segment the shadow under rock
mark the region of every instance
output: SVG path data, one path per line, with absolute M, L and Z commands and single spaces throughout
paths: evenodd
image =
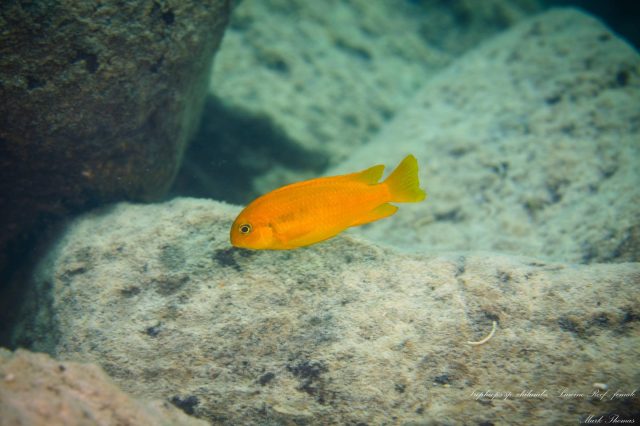
M 246 112 L 227 107 L 216 97 L 209 95 L 206 100 L 201 123 L 185 154 L 181 168 L 170 192 L 169 197 L 187 196 L 220 200 L 236 204 L 245 204 L 261 194 L 256 191 L 254 182 L 276 167 L 293 171 L 298 173 L 307 172 L 318 174 L 328 167 L 328 156 L 324 153 L 304 148 L 291 139 L 267 117 L 256 116 Z

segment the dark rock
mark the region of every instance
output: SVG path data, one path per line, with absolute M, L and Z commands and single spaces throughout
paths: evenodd
M 19 256 L 29 242 L 28 230 L 52 217 L 56 217 L 114 200 L 147 200 L 159 197 L 166 191 L 178 169 L 183 150 L 198 121 L 208 82 L 212 59 L 222 37 L 229 11 L 229 0 L 171 2 L 147 0 L 135 2 L 61 0 L 33 2 L 1 2 L 0 7 L 0 174 L 0 254 L 0 269 Z M 8 258 L 5 250 L 14 251 L 14 258 Z

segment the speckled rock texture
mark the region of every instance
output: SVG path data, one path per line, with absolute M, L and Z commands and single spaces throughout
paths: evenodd
M 194 426 L 206 426 L 206 422 L 188 416 L 169 403 L 159 401 L 147 402 L 137 401 L 120 390 L 99 367 L 89 364 L 81 364 L 73 362 L 59 362 L 45 354 L 37 354 L 22 350 L 11 352 L 0 347 L 0 426 L 77 426 L 108 425 L 131 426 L 171 426 L 175 425 Z
M 179 167 L 184 147 L 198 122 L 210 75 L 212 58 L 220 42 L 228 16 L 229 0 L 183 1 L 133 1 L 61 0 L 29 2 L 0 2 L 0 176 L 0 252 L 4 255 L 7 242 L 20 237 L 37 219 L 47 215 L 63 215 L 81 208 L 115 200 L 145 200 L 164 194 Z
M 380 243 L 413 250 L 484 250 L 514 253 L 579 263 L 639 261 L 640 255 L 640 54 L 595 19 L 576 10 L 562 9 L 548 12 L 520 24 L 466 55 L 431 80 L 410 104 L 368 144 L 328 174 L 354 171 L 382 162 L 392 167 L 409 152 L 415 154 L 421 165 L 421 178 L 429 195 L 426 203 L 402 206 L 394 218 L 352 231 Z
M 306 173 L 317 174 L 317 167 L 335 163 L 348 156 L 354 148 L 367 142 L 395 112 L 409 100 L 424 83 L 464 51 L 542 8 L 538 0 L 490 0 L 479 3 L 460 0 L 441 2 L 419 2 L 388 0 L 326 0 L 317 2 L 302 0 L 242 1 L 235 10 L 213 69 L 210 91 L 228 108 L 258 120 L 265 118 L 281 131 L 275 144 L 288 144 L 300 151 L 292 160 L 285 150 L 270 152 L 267 142 L 254 145 L 254 139 L 246 140 L 247 147 L 236 147 L 244 155 L 230 156 L 229 162 L 238 161 L 245 173 L 253 173 L 253 189 L 263 190 L 270 184 L 281 184 L 288 179 L 298 179 Z M 211 173 L 211 162 L 194 153 L 194 162 L 202 161 L 200 170 Z M 205 150 L 212 144 L 205 136 L 201 149 Z M 271 167 L 260 167 L 264 162 Z
M 14 343 L 48 351 L 63 359 L 97 362 L 124 390 L 143 397 L 186 402 L 195 415 L 216 425 L 304 424 L 308 425 L 347 424 L 571 424 L 592 415 L 615 413 L 625 419 L 640 411 L 638 395 L 616 396 L 631 393 L 639 384 L 640 340 L 640 265 L 636 263 L 579 266 L 493 254 L 440 254 L 436 256 L 400 254 L 345 235 L 298 251 L 243 251 L 229 247 L 228 229 L 239 208 L 207 200 L 177 199 L 164 204 L 146 206 L 122 204 L 83 216 L 72 224 L 39 267 L 24 315 L 25 321 L 17 330 Z M 482 345 L 470 345 L 488 334 L 495 320 L 497 328 L 492 338 Z M 591 394 L 606 385 L 609 395 L 601 399 Z

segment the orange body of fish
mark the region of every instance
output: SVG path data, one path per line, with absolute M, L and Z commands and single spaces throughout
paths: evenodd
M 383 182 L 379 182 L 384 170 L 384 165 L 377 165 L 360 172 L 337 176 L 316 178 L 288 185 L 261 196 L 249 204 L 235 219 L 230 232 L 231 243 L 237 247 L 252 249 L 293 249 L 313 244 L 335 236 L 347 228 L 371 222 L 393 215 L 399 208 L 389 202 L 418 202 L 426 199 L 426 193 L 419 187 L 417 159 L 409 154 Z

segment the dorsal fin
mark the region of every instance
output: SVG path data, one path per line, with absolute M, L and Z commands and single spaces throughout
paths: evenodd
M 384 171 L 385 167 L 384 165 L 376 165 L 362 171 L 348 174 L 315 178 L 310 179 L 283 186 L 270 192 L 255 200 L 256 201 L 262 198 L 266 195 L 272 196 L 276 194 L 288 191 L 294 188 L 300 188 L 327 182 L 340 182 L 357 181 L 372 185 L 378 183 Z
M 381 164 L 380 165 L 376 165 L 362 171 L 352 174 L 351 177 L 355 180 L 369 184 L 374 184 L 378 183 L 384 171 L 385 166 Z

